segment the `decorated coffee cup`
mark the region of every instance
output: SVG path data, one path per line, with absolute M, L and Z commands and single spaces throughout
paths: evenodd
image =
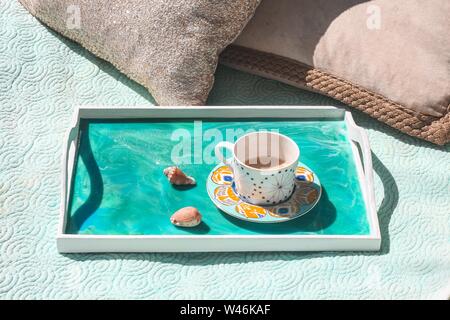
M 249 203 L 257 205 L 275 205 L 288 199 L 294 191 L 295 185 L 295 172 L 298 164 L 300 153 L 299 148 L 295 142 L 287 136 L 277 133 L 276 132 L 258 132 L 250 133 L 239 138 L 234 144 L 229 142 L 221 142 L 216 145 L 215 150 L 215 154 L 218 159 L 230 167 L 233 172 L 235 193 L 243 200 Z M 227 158 L 222 154 L 223 149 L 228 150 L 232 157 Z

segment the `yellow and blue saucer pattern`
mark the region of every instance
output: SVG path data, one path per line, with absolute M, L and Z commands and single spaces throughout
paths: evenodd
M 217 207 L 226 213 L 234 217 L 247 221 L 263 223 L 272 223 L 288 221 L 301 216 L 305 214 L 313 208 L 319 201 L 321 194 L 321 187 L 319 179 L 313 171 L 305 165 L 300 163 L 295 172 L 295 188 L 290 198 L 286 201 L 276 205 L 268 206 L 253 205 L 240 198 L 234 190 L 233 173 L 229 167 L 221 163 L 211 171 L 206 184 L 209 197 Z

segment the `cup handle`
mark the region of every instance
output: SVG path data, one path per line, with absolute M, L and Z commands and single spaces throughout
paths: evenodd
M 215 150 L 215 155 L 220 161 L 229 166 L 231 166 L 233 157 L 226 159 L 222 153 L 221 149 L 228 149 L 232 154 L 234 149 L 234 144 L 231 143 L 226 141 L 221 141 L 223 142 L 219 142 L 215 147 L 214 152 Z

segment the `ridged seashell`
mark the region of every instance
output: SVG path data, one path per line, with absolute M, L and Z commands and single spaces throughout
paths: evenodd
M 167 177 L 170 183 L 176 185 L 195 185 L 196 183 L 195 179 L 192 177 L 188 176 L 179 168 L 175 166 L 170 166 L 172 167 L 167 167 L 163 172 Z
M 194 227 L 200 224 L 202 217 L 200 213 L 196 208 L 192 207 L 185 207 L 181 209 L 180 209 L 173 214 L 170 219 L 171 223 L 177 226 L 182 227 Z

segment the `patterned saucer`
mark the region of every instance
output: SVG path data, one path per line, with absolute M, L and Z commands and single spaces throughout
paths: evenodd
M 321 196 L 321 185 L 319 180 L 315 173 L 309 168 L 300 162 L 295 174 L 295 190 L 288 200 L 276 205 L 268 206 L 253 205 L 240 198 L 236 193 L 234 189 L 233 174 L 230 168 L 224 164 L 220 164 L 213 169 L 208 177 L 206 185 L 209 197 L 217 207 L 226 213 L 236 218 L 248 221 L 262 223 L 275 223 L 288 221 L 299 217 L 310 211 L 318 202 Z

